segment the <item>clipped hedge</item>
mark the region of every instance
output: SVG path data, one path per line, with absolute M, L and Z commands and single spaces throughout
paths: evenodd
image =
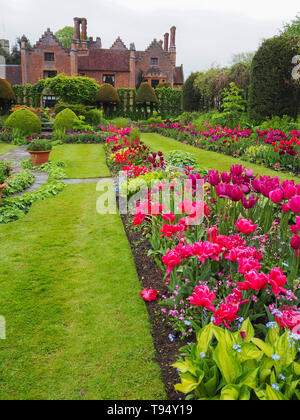
M 40 133 L 42 129 L 41 122 L 37 115 L 27 109 L 21 108 L 11 114 L 8 118 L 5 123 L 5 128 L 16 129 L 20 130 L 24 136 L 30 136 L 36 133 Z
M 74 121 L 78 119 L 77 115 L 70 109 L 67 108 L 65 109 L 59 113 L 57 115 L 54 122 L 54 130 L 72 130 Z

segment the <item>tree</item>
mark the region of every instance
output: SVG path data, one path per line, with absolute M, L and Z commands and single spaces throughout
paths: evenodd
M 148 82 L 142 82 L 140 86 L 137 91 L 136 98 L 136 103 L 137 103 L 143 106 L 144 110 L 145 120 L 148 117 L 147 112 L 148 105 L 150 105 L 150 110 L 151 116 L 153 113 L 153 105 L 158 103 L 159 102 L 154 90 L 150 85 Z
M 295 86 L 292 79 L 292 60 L 299 50 L 297 39 L 284 36 L 276 36 L 264 41 L 254 57 L 251 68 L 251 83 L 249 93 L 249 113 L 250 119 L 257 121 L 263 120 L 269 117 L 288 115 L 296 118 L 298 113 L 299 105 L 299 90 Z
M 244 63 L 250 65 L 251 65 L 253 59 L 255 54 L 255 52 L 245 52 L 241 53 L 235 54 L 232 56 L 231 63 L 233 65 L 240 63 Z
M 66 26 L 55 33 L 55 35 L 56 37 L 63 46 L 63 47 L 67 48 L 71 48 L 72 41 L 74 38 L 74 28 L 70 26 Z
M 198 89 L 194 86 L 195 81 L 200 73 L 192 73 L 187 79 L 184 84 L 183 89 L 183 109 L 186 113 L 187 112 L 199 111 L 200 101 L 200 93 Z
M 290 22 L 285 24 L 283 30 L 281 31 L 281 35 L 286 35 L 292 37 L 300 37 L 300 15 L 297 15 L 295 19 Z

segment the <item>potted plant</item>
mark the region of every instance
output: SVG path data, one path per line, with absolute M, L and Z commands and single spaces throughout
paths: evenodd
M 11 172 L 11 168 L 4 162 L 0 162 L 0 203 L 2 198 L 2 193 L 4 189 L 7 185 L 7 182 L 6 182 Z
M 52 146 L 50 142 L 45 140 L 34 140 L 28 145 L 27 150 L 30 154 L 32 162 L 34 166 L 39 166 L 49 161 L 49 157 L 52 149 Z

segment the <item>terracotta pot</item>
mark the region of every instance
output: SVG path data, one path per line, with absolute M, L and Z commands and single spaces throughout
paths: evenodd
M 4 183 L 0 185 L 0 203 L 2 199 L 2 194 L 3 190 L 7 185 L 6 181 L 5 183 Z
M 51 150 L 47 150 L 49 151 L 27 151 L 30 153 L 32 162 L 34 166 L 39 166 L 49 161 L 49 156 L 51 152 Z

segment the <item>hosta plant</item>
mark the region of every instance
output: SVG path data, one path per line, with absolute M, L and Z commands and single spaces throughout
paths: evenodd
M 300 373 L 299 354 L 299 343 L 295 340 L 300 337 L 287 331 L 282 334 L 277 323 L 268 323 L 269 331 L 264 341 L 254 336 L 254 329 L 249 320 L 245 320 L 242 325 L 240 331 L 233 333 L 211 324 L 200 330 L 197 336 L 197 342 L 182 349 L 182 358 L 174 366 L 179 372 L 182 382 L 176 386 L 177 391 L 186 394 L 188 399 L 211 400 L 299 400 L 300 396 L 299 377 Z

